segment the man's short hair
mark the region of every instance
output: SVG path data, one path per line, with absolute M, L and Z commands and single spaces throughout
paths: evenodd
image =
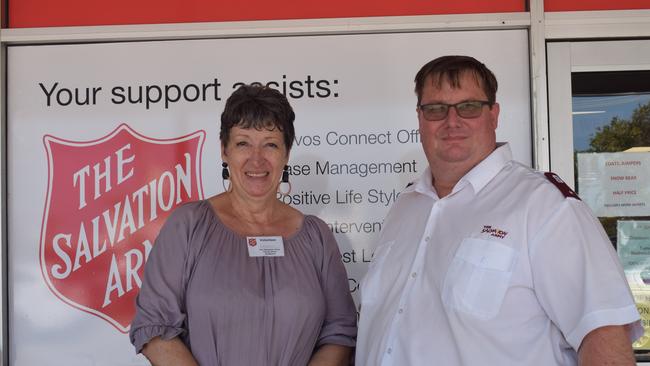
M 437 58 L 424 65 L 417 73 L 415 79 L 415 90 L 418 100 L 418 105 L 420 104 L 423 90 L 427 78 L 431 76 L 431 81 L 439 86 L 446 80 L 454 88 L 460 88 L 460 77 L 467 71 L 476 78 L 478 84 L 483 90 L 487 97 L 488 101 L 492 106 L 496 101 L 496 95 L 498 84 L 495 76 L 484 64 L 472 57 L 459 55 L 451 55 Z

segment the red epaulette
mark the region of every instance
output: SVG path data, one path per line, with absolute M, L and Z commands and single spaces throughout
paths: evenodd
M 569 197 L 574 198 L 580 200 L 580 198 L 575 191 L 574 191 L 556 174 L 552 172 L 545 172 L 544 175 L 548 180 L 556 186 L 565 197 Z

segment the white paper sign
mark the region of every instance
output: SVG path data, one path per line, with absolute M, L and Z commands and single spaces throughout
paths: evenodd
M 578 153 L 578 193 L 583 201 L 589 205 L 598 217 L 635 216 L 650 216 L 650 153 L 644 152 L 623 152 L 619 153 Z
M 617 223 L 617 249 L 622 265 L 632 289 L 650 289 L 650 221 L 640 220 L 619 220 Z

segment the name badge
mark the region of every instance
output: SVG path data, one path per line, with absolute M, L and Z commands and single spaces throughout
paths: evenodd
M 250 257 L 284 257 L 284 249 L 283 240 L 281 236 L 256 236 L 254 237 L 247 237 L 247 242 L 248 252 Z

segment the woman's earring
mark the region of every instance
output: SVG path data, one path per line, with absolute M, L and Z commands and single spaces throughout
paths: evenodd
M 290 194 L 291 192 L 291 184 L 289 181 L 289 170 L 288 172 L 289 167 L 285 164 L 283 171 L 281 181 L 279 187 L 278 185 L 278 190 L 281 195 L 286 196 Z M 287 188 L 285 192 L 281 189 L 283 184 L 286 184 Z
M 228 164 L 226 162 L 222 162 L 222 184 L 225 192 L 230 191 L 232 185 L 229 181 L 230 176 L 228 168 Z M 228 181 L 228 184 L 225 183 Z

